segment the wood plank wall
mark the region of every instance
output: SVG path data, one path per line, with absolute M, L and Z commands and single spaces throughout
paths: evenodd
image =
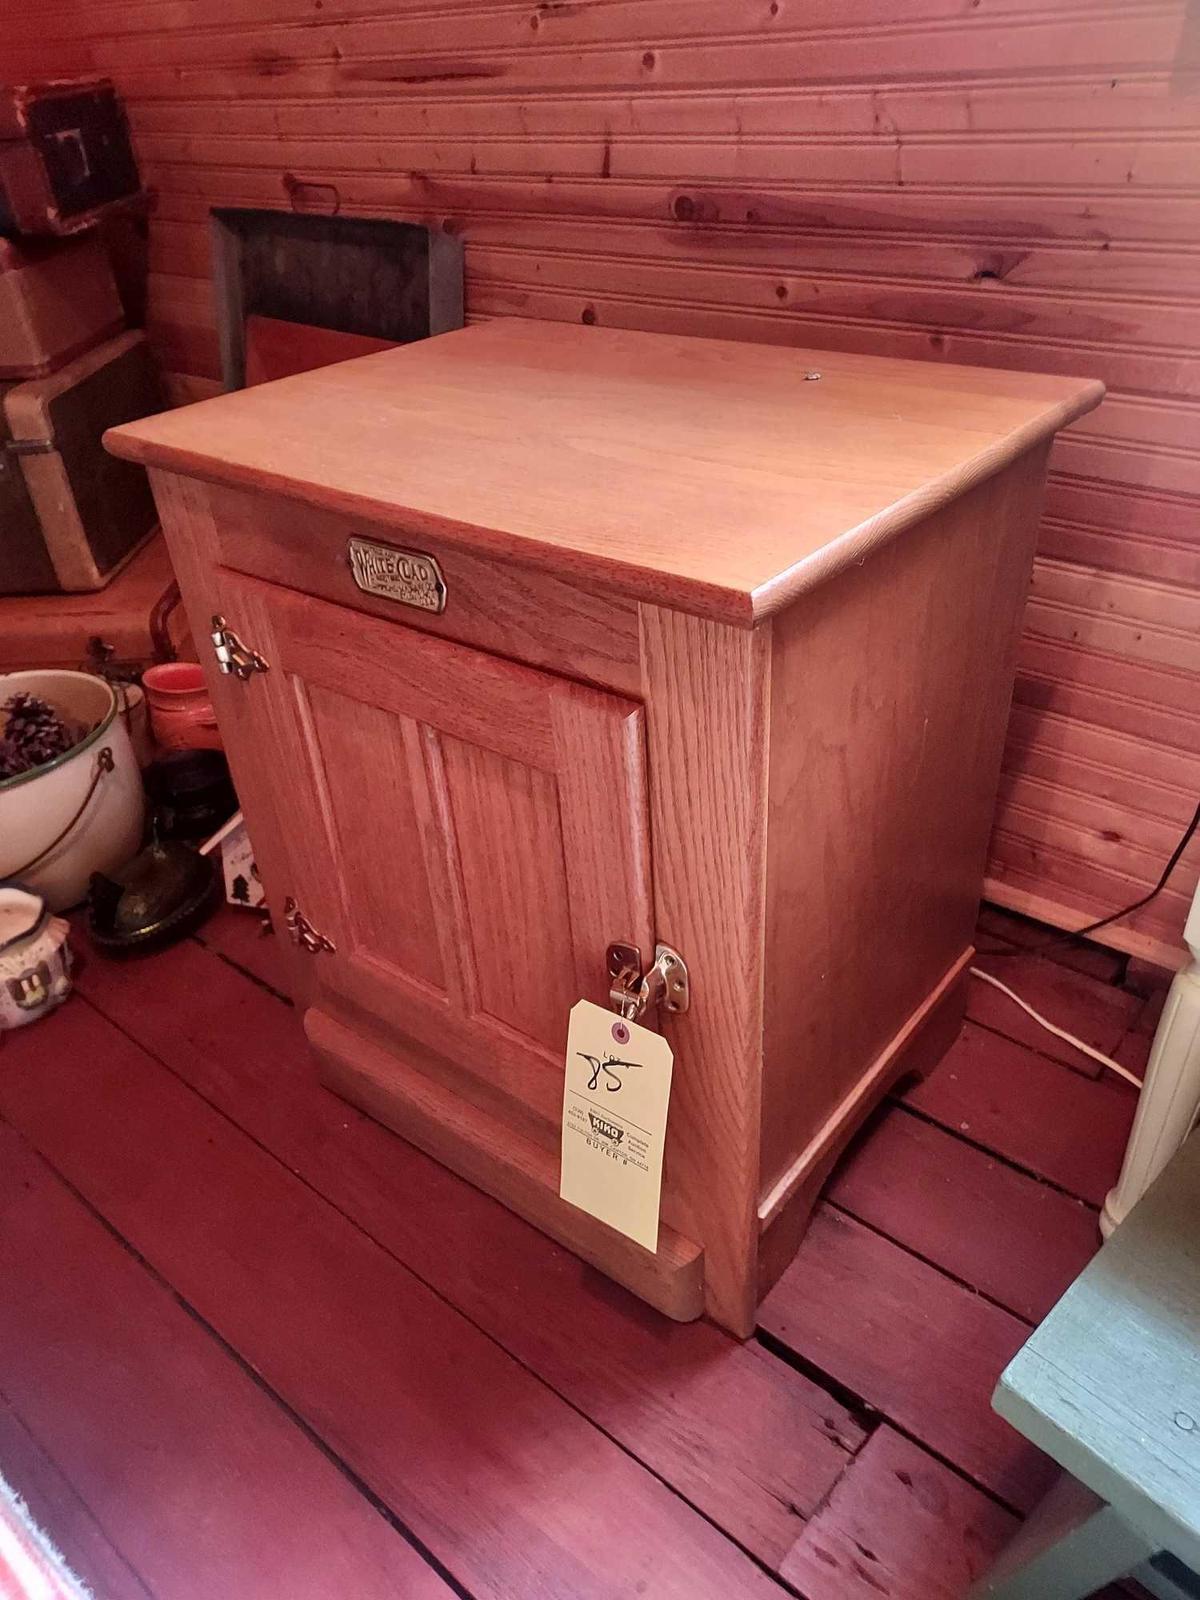
M 465 237 L 469 316 L 539 316 L 1102 377 L 1112 397 L 1056 447 L 988 880 L 993 898 L 1067 924 L 1131 901 L 1155 879 L 1200 791 L 1200 546 L 1198 540 L 1200 10 L 1175 0 L 365 0 L 8 0 L 1 29 L 8 77 L 106 70 L 126 95 L 144 174 L 158 195 L 151 236 L 150 324 L 158 350 L 172 371 L 211 383 L 219 373 L 205 219 L 211 204 L 300 205 L 431 221 Z M 1160 957 L 1176 948 L 1200 853 L 1194 845 L 1169 890 L 1113 941 Z

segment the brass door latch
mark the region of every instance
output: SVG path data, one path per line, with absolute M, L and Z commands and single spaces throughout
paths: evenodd
M 666 944 L 657 944 L 654 964 L 643 974 L 640 948 L 627 943 L 615 942 L 608 947 L 607 964 L 610 981 L 609 1001 L 611 1008 L 627 1021 L 637 1021 L 650 1006 L 662 1005 L 671 1014 L 684 1014 L 690 1007 L 690 986 L 687 966 L 680 954 Z
M 244 645 L 240 638 L 227 624 L 223 616 L 216 614 L 212 618 L 211 638 L 220 671 L 244 681 L 254 673 L 264 673 L 269 670 L 269 663 L 255 650 Z
M 288 896 L 284 902 L 284 917 L 286 929 L 293 943 L 312 954 L 324 952 L 336 953 L 336 946 L 328 937 L 317 930 L 301 912 L 294 898 Z

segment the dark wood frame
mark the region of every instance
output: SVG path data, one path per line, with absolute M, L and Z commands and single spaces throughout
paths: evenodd
M 463 249 L 461 241 L 450 234 L 412 223 L 388 219 L 260 208 L 214 208 L 210 215 L 214 281 L 223 382 L 226 390 L 245 387 L 245 319 L 253 313 L 312 323 L 340 331 L 387 338 L 401 344 L 463 326 Z M 335 231 L 348 231 L 348 241 L 359 245 L 372 235 L 391 248 L 399 266 L 408 257 L 427 278 L 427 291 L 416 315 L 389 321 L 361 308 L 343 306 L 330 312 L 297 314 L 294 299 L 281 304 L 247 289 L 246 241 L 253 229 L 283 239 L 310 233 L 314 242 L 328 243 Z

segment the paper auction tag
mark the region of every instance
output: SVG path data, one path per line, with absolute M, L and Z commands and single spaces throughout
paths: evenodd
M 665 1038 L 588 1001 L 580 1000 L 570 1012 L 564 1091 L 560 1196 L 652 1251 L 657 1249 L 662 1163 L 673 1062 L 671 1050 Z

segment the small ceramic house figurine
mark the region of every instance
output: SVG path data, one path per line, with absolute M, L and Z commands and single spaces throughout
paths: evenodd
M 32 1021 L 57 1006 L 71 991 L 71 954 L 68 940 L 69 924 L 62 918 L 50 914 L 42 897 L 14 882 L 0 884 L 0 1029 L 14 1029 Z

